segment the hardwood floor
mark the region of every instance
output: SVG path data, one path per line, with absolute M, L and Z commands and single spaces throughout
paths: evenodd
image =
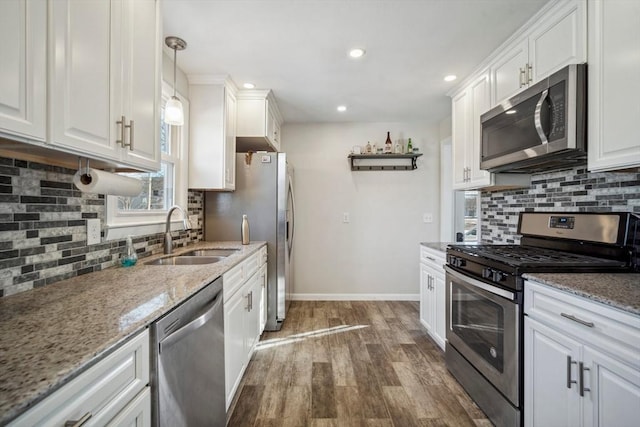
M 419 306 L 417 302 L 381 301 L 293 301 L 281 332 L 265 332 L 247 369 L 232 407 L 228 425 L 232 427 L 247 426 L 386 426 L 404 427 L 417 426 L 491 426 L 490 422 L 446 369 L 442 352 L 430 339 L 419 321 Z

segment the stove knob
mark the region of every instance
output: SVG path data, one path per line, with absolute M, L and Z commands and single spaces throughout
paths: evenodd
M 499 282 L 505 280 L 506 277 L 505 274 L 499 271 L 494 271 L 492 280 L 495 282 Z
M 491 279 L 493 276 L 493 271 L 492 269 L 487 267 L 488 268 L 483 268 L 482 273 L 482 277 L 486 279 Z

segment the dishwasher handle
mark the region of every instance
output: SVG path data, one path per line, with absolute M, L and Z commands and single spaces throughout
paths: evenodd
M 211 320 L 218 309 L 219 309 L 222 302 L 222 290 L 216 294 L 216 296 L 212 299 L 213 305 L 201 315 L 169 335 L 159 342 L 159 353 L 171 346 L 183 338 L 201 327 Z

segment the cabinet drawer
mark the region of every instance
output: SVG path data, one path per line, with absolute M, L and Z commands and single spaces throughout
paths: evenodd
M 250 278 L 259 268 L 260 264 L 260 254 L 256 253 L 250 256 L 247 260 L 244 261 L 244 274 L 246 279 Z
M 420 261 L 435 268 L 442 268 L 445 264 L 445 253 L 427 248 L 423 246 L 420 246 Z
M 525 283 L 524 308 L 525 314 L 534 319 L 569 333 L 595 346 L 606 350 L 613 345 L 620 349 L 618 356 L 640 367 L 640 361 L 637 356 L 640 351 L 640 318 L 596 302 L 528 280 Z
M 266 245 L 260 249 L 260 252 L 259 256 L 260 262 L 259 262 L 261 265 L 267 263 L 268 256 L 267 247 Z
M 13 422 L 10 426 L 60 426 L 71 420 L 79 420 L 88 414 L 92 415 L 83 426 L 99 426 L 106 425 L 146 387 L 149 381 L 149 338 L 148 329 L 126 342 L 122 346 L 45 399 Z
M 246 276 L 244 270 L 244 261 L 228 271 L 223 275 L 223 296 L 225 302 L 229 300 L 238 290 L 242 285 Z

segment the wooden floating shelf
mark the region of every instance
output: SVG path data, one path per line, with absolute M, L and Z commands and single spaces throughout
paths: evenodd
M 366 171 L 389 170 L 413 170 L 417 169 L 417 165 L 416 161 L 419 156 L 422 156 L 422 153 L 418 153 L 414 154 L 350 154 L 348 158 L 351 164 L 351 171 Z M 362 160 L 364 159 L 374 160 L 387 159 L 409 159 L 412 163 L 409 165 L 356 165 L 355 160 Z

